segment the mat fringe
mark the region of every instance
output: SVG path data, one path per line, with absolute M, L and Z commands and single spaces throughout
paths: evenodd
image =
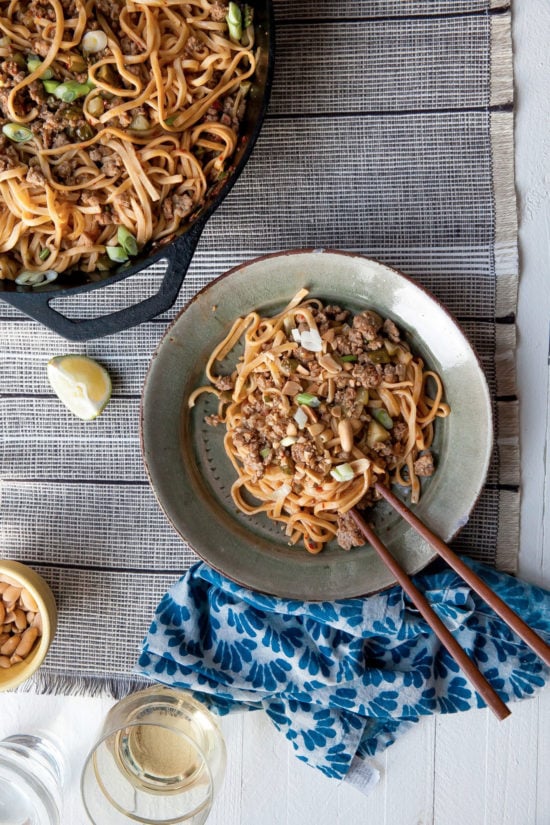
M 491 17 L 491 73 L 490 106 L 497 106 L 509 104 L 513 101 L 513 57 L 511 23 L 511 13 Z
M 120 699 L 132 692 L 145 688 L 152 683 L 150 679 L 132 674 L 121 677 L 108 677 L 69 672 L 61 674 L 41 670 L 30 679 L 18 687 L 14 692 L 19 693 L 101 697 Z
M 500 491 L 499 524 L 495 565 L 497 569 L 509 573 L 516 574 L 518 565 L 520 506 L 520 495 L 518 491 Z

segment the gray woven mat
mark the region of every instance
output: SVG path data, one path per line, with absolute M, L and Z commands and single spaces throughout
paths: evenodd
M 265 252 L 300 246 L 329 246 L 356 250 L 400 268 L 436 294 L 460 320 L 484 363 L 495 404 L 497 442 L 489 479 L 471 520 L 455 544 L 481 559 L 513 571 L 518 548 L 519 479 L 514 364 L 517 263 L 513 164 L 512 59 L 509 5 L 479 0 L 344 0 L 340 2 L 276 0 L 277 32 L 276 78 L 269 114 L 251 161 L 226 201 L 207 225 L 177 304 L 167 316 L 133 330 L 78 346 L 69 344 L 0 302 L 1 480 L 0 541 L 4 555 L 31 563 L 52 584 L 60 609 L 59 630 L 46 664 L 32 685 L 36 690 L 126 693 L 141 640 L 162 593 L 196 557 L 164 520 L 147 483 L 140 456 L 138 433 L 139 394 L 148 362 L 170 319 L 199 288 L 231 266 Z M 51 355 L 82 351 L 105 363 L 114 378 L 114 396 L 104 415 L 92 424 L 83 424 L 66 413 L 49 389 L 44 366 Z M 77 299 L 55 301 L 56 308 L 75 318 L 111 311 L 157 290 L 160 274 L 152 271 Z

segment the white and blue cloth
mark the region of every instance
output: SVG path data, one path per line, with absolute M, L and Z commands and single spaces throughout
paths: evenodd
M 221 714 L 240 709 L 264 710 L 277 728 L 284 733 L 299 757 L 330 777 L 344 778 L 357 757 L 374 756 L 425 715 L 463 711 L 485 704 L 399 586 L 368 597 L 328 602 L 305 602 L 285 600 L 247 590 L 201 563 L 194 565 L 163 597 L 144 643 L 137 671 L 167 685 L 191 690 L 213 710 Z M 549 669 L 452 570 L 416 575 L 414 581 L 505 702 L 531 697 L 548 680 Z M 546 640 L 550 643 L 550 592 L 469 560 L 470 567 Z

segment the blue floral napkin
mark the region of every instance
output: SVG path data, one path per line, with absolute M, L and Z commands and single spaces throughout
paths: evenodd
M 361 757 L 374 756 L 425 715 L 463 711 L 485 705 L 399 586 L 368 597 L 320 603 L 285 600 L 246 590 L 199 562 L 162 599 L 143 646 L 137 671 L 163 683 L 191 690 L 214 711 L 223 714 L 238 709 L 263 710 L 291 743 L 298 757 L 330 777 L 343 778 Z M 549 670 L 451 569 L 415 576 L 414 581 L 505 702 L 532 696 L 547 681 Z M 469 560 L 471 567 L 532 627 L 550 642 L 550 592 Z

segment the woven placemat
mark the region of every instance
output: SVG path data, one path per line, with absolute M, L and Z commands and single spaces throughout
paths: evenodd
M 141 640 L 164 590 L 197 558 L 165 521 L 147 483 L 140 455 L 138 427 L 139 397 L 148 362 L 170 319 L 199 288 L 235 264 L 267 252 L 302 246 L 327 246 L 358 251 L 401 269 L 434 293 L 456 315 L 483 361 L 495 405 L 496 443 L 488 484 L 455 546 L 505 570 L 514 570 L 518 551 L 519 485 L 518 427 L 514 372 L 516 290 L 517 286 L 516 209 L 513 176 L 512 56 L 509 5 L 468 0 L 299 2 L 276 0 L 277 52 L 275 84 L 268 116 L 254 154 L 237 184 L 204 231 L 179 299 L 170 313 L 136 329 L 81 345 L 70 344 L 0 302 L 1 476 L 0 540 L 3 555 L 30 563 L 52 584 L 61 613 L 58 632 L 45 666 L 25 690 L 125 694 L 134 683 L 131 675 Z M 103 415 L 93 424 L 81 423 L 64 410 L 47 385 L 45 366 L 51 355 L 84 352 L 106 364 L 114 379 L 114 397 Z M 108 312 L 157 291 L 162 266 L 79 298 L 55 300 L 55 307 L 73 318 Z

